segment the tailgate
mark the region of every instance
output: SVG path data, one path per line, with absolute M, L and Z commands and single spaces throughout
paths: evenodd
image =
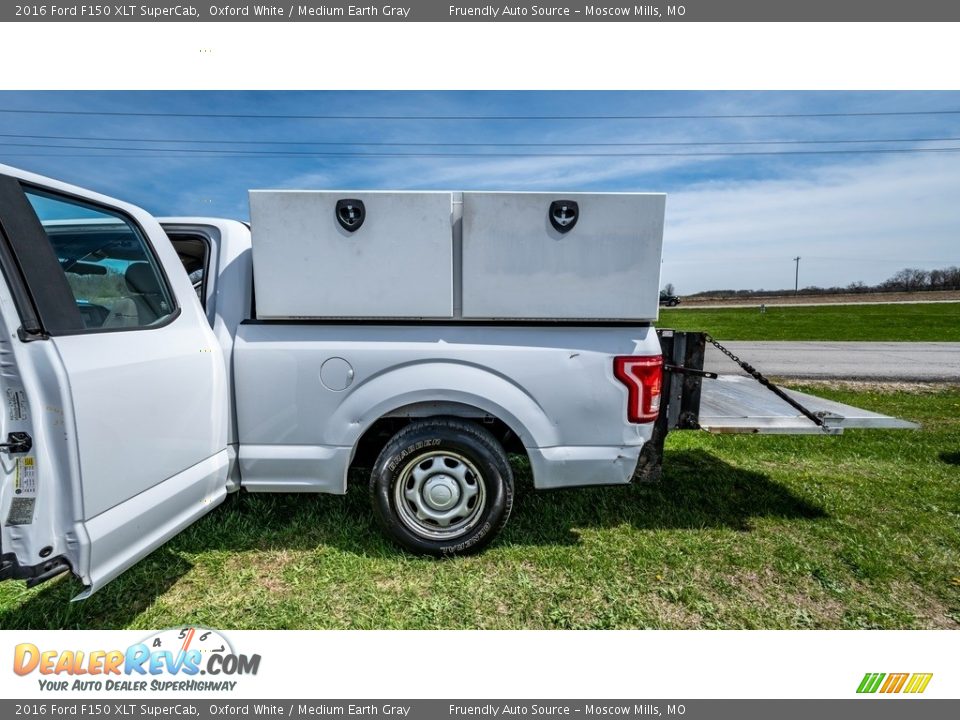
M 704 379 L 702 383 L 699 416 L 699 426 L 705 430 L 716 433 L 811 434 L 839 434 L 849 428 L 894 429 L 916 429 L 920 427 L 914 423 L 800 392 L 784 389 L 784 392 L 824 420 L 823 428 L 819 427 L 786 402 L 752 378 L 732 375 L 722 375 L 715 379 Z

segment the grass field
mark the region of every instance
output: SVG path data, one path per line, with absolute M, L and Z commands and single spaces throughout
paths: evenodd
M 762 315 L 757 307 L 713 309 L 661 309 L 658 327 L 680 330 L 699 330 L 708 332 L 719 340 L 881 341 L 960 341 L 960 303 L 842 305 L 807 307 L 769 307 Z
M 852 432 L 840 437 L 709 436 L 703 433 L 674 433 L 669 440 L 664 482 L 654 485 L 534 493 L 521 463 L 515 512 L 503 536 L 481 556 L 435 562 L 402 554 L 382 540 L 369 511 L 364 478 L 358 477 L 347 497 L 238 495 L 85 602 L 69 603 L 81 585 L 67 578 L 28 591 L 20 581 L 0 584 L 0 628 L 159 628 L 186 623 L 222 628 L 960 628 L 960 389 L 855 392 L 817 387 L 815 393 L 923 422 L 920 432 Z

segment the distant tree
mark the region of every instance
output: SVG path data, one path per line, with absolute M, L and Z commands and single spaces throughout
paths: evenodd
M 848 293 L 893 292 L 912 292 L 934 290 L 960 290 L 960 267 L 952 266 L 928 271 L 914 268 L 902 269 L 886 280 L 876 285 L 868 285 L 859 280 L 844 287 L 835 286 L 827 288 L 812 285 L 800 288 L 800 295 L 826 295 Z M 720 300 L 734 298 L 763 298 L 795 294 L 792 288 L 773 290 L 755 289 L 721 289 L 702 291 L 687 297 L 702 297 Z
M 929 285 L 931 290 L 941 290 L 946 289 L 945 286 L 947 279 L 947 269 L 935 269 L 930 271 L 929 276 Z
M 668 283 L 663 287 L 663 292 L 668 295 L 675 295 L 675 290 L 673 283 Z
M 952 266 L 950 267 L 943 268 L 936 272 L 941 273 L 940 286 L 938 289 L 949 290 L 960 290 L 960 267 Z
M 906 268 L 899 271 L 890 278 L 885 285 L 889 283 L 893 288 L 902 290 L 908 292 L 913 292 L 922 289 L 928 285 L 930 276 L 929 272 L 923 270 L 912 268 Z
M 928 271 L 916 269 L 913 269 L 911 273 L 910 284 L 912 290 L 923 290 L 929 288 L 930 276 Z

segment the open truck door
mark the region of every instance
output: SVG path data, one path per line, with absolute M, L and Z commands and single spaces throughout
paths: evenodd
M 188 279 L 157 221 L 139 208 L 45 178 L 0 166 L 0 397 L 4 404 L 0 425 L 0 578 L 24 578 L 31 585 L 70 570 L 87 587 L 80 597 L 88 596 L 221 502 L 225 496 L 228 466 L 225 370 L 221 352 Z

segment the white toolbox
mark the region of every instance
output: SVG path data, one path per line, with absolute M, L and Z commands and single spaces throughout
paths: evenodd
M 660 267 L 665 205 L 664 194 L 590 193 L 550 193 L 464 192 L 463 196 L 462 247 L 462 311 L 465 318 L 587 319 L 655 320 L 658 316 Z
M 263 319 L 329 318 L 337 317 L 402 318 L 410 317 L 449 318 L 453 315 L 453 257 L 451 223 L 452 193 L 441 192 L 295 191 L 251 190 L 250 203 L 257 317 Z
M 505 320 L 656 320 L 658 311 L 660 264 L 665 202 L 663 194 L 587 193 L 278 191 L 253 190 L 250 199 L 257 317 L 263 319 L 363 318 Z

